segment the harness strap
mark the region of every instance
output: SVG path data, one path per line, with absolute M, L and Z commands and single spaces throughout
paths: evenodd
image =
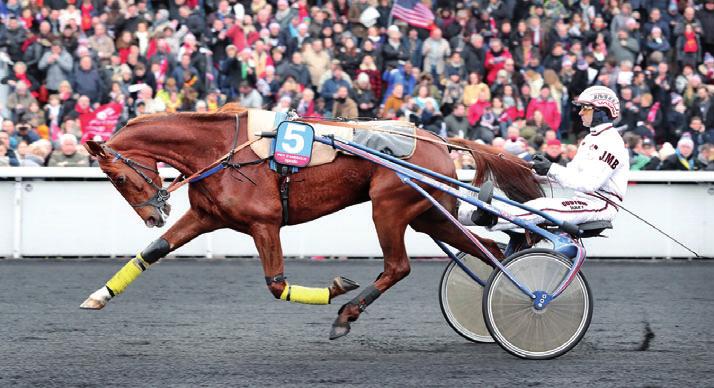
M 272 159 L 272 157 L 271 156 L 264 158 L 260 158 L 252 161 L 235 163 L 230 163 L 226 160 L 223 164 L 227 167 L 238 169 L 247 166 L 260 164 L 268 160 Z
M 235 149 L 237 145 L 239 133 L 240 123 L 240 116 L 236 114 L 236 120 L 235 131 L 233 141 L 231 148 L 231 149 L 225 162 L 230 163 L 232 158 L 235 153 Z
M 287 166 L 282 166 L 280 171 L 279 186 L 280 197 L 282 206 L 282 225 L 287 225 L 289 218 L 289 185 L 290 181 L 289 170 Z

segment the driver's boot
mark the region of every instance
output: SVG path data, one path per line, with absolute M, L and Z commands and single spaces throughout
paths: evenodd
M 477 208 L 471 215 L 471 219 L 474 224 L 480 226 L 491 227 L 495 225 L 498 221 L 498 217 L 484 210 Z M 486 181 L 481 185 L 479 193 L 477 198 L 482 202 L 489 204 L 491 204 L 493 196 L 493 192 L 494 186 L 492 181 Z

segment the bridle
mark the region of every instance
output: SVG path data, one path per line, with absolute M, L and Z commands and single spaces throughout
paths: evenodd
M 113 162 L 121 161 L 141 177 L 149 185 L 156 190 L 155 194 L 146 201 L 136 204 L 129 204 L 134 208 L 140 208 L 150 206 L 154 207 L 161 213 L 168 216 L 168 206 L 167 202 L 170 198 L 170 194 L 168 190 L 163 188 L 163 186 L 156 183 L 141 170 L 143 170 L 155 173 L 160 177 L 160 172 L 156 169 L 135 161 L 121 154 L 104 143 L 101 147 L 114 156 Z
M 129 204 L 134 208 L 140 208 L 150 206 L 154 207 L 163 215 L 168 216 L 170 206 L 167 202 L 170 197 L 170 193 L 187 183 L 194 183 L 206 178 L 226 168 L 232 168 L 238 170 L 242 167 L 261 163 L 268 159 L 260 159 L 248 162 L 240 163 L 231 163 L 233 156 L 239 151 L 257 141 L 262 139 L 259 137 L 239 145 L 237 145 L 240 126 L 240 119 L 241 115 L 236 115 L 236 124 L 234 136 L 231 149 L 228 153 L 208 166 L 198 171 L 187 177 L 180 175 L 166 188 L 163 188 L 163 183 L 160 179 L 157 184 L 141 170 L 143 170 L 155 173 L 161 178 L 158 170 L 133 160 L 123 155 L 105 144 L 101 145 L 102 149 L 114 156 L 113 163 L 121 161 L 130 168 L 137 174 L 147 183 L 156 190 L 155 194 L 146 201 L 136 204 Z

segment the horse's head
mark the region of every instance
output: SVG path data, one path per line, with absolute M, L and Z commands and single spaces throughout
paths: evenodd
M 162 188 L 162 180 L 157 169 L 157 160 L 143 155 L 129 156 L 116 151 L 104 144 L 93 141 L 88 141 L 85 146 L 89 153 L 97 158 L 100 167 L 107 175 L 114 186 L 138 214 L 148 227 L 162 227 L 165 223 L 165 217 L 170 213 L 170 206 L 167 202 L 169 195 L 167 191 Z

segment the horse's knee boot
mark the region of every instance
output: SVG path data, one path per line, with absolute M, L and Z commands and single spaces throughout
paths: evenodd
M 153 264 L 154 263 L 165 256 L 170 252 L 170 245 L 168 241 L 162 238 L 159 238 L 153 242 L 141 252 L 141 256 L 144 261 L 149 264 Z

